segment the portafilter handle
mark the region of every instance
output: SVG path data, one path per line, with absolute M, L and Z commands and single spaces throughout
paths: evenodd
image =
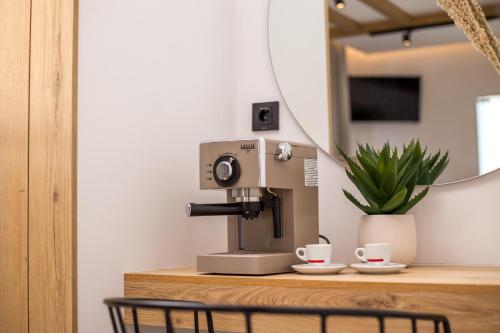
M 209 204 L 200 204 L 190 203 L 186 205 L 186 212 L 187 216 L 206 216 L 229 215 L 240 215 L 245 218 L 249 218 L 252 219 L 258 217 L 263 208 L 262 202 L 258 201 L 259 202 L 241 202 L 231 203 Z
M 240 207 L 239 203 L 231 203 L 209 204 L 204 204 L 188 203 L 185 208 L 187 216 L 207 216 L 230 215 L 241 215 L 242 211 L 241 207 Z
M 265 208 L 271 208 L 273 215 L 273 230 L 274 238 L 281 238 L 281 201 L 278 195 L 274 195 L 272 198 L 264 201 L 252 202 L 221 203 L 217 204 L 202 204 L 188 203 L 186 206 L 186 215 L 190 217 L 193 216 L 207 216 L 230 215 L 239 215 L 243 217 L 252 219 L 258 217 L 261 211 Z

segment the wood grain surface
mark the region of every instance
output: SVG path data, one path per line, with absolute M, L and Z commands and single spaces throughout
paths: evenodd
M 30 98 L 29 156 L 30 165 L 29 170 L 29 316 L 30 332 L 40 332 L 63 333 L 76 332 L 76 151 L 76 98 L 77 12 L 78 4 L 76 0 L 32 0 L 31 41 Z
M 267 305 L 332 307 L 372 309 L 388 309 L 443 314 L 449 317 L 454 332 L 500 332 L 500 268 L 418 267 L 407 269 L 397 275 L 360 275 L 348 269 L 339 275 L 325 276 L 309 276 L 294 274 L 284 274 L 259 277 L 243 276 L 200 275 L 190 268 L 160 270 L 148 272 L 125 274 L 125 296 L 201 301 L 210 304 Z M 259 316 L 253 319 L 256 332 L 315 332 L 314 328 L 320 324 L 317 318 L 268 316 Z M 377 332 L 377 326 L 375 321 L 343 318 L 329 320 L 329 326 L 335 327 L 335 332 Z M 240 332 L 242 327 L 243 319 L 233 315 L 216 315 L 216 325 L 220 330 Z M 411 331 L 408 321 L 392 320 L 388 322 L 388 332 L 398 332 Z M 159 314 L 142 312 L 140 317 L 142 322 L 153 325 L 160 325 L 164 322 Z M 192 327 L 191 317 L 184 314 L 176 314 L 176 324 L 180 327 Z M 431 326 L 422 327 L 422 332 L 434 330 Z
M 29 71 L 30 11 L 30 0 L 0 0 L 0 332 L 26 333 L 28 329 L 28 160 Z

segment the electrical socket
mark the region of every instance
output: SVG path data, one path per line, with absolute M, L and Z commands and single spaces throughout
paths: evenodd
M 279 104 L 278 100 L 273 102 L 257 103 L 252 103 L 252 131 L 258 131 L 279 130 Z

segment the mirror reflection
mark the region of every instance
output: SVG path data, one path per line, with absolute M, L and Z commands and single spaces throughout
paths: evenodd
M 338 144 L 348 154 L 354 155 L 358 143 L 381 147 L 386 141 L 399 145 L 417 138 L 431 151 L 448 150 L 451 158 L 449 166 L 436 182 L 445 183 L 468 179 L 500 168 L 500 78 L 486 58 L 478 52 L 433 0 L 419 0 L 337 1 L 271 0 L 269 22 L 270 50 L 276 77 L 284 98 L 295 117 L 304 129 L 319 146 L 334 155 L 334 145 Z M 500 36 L 499 1 L 480 1 L 493 32 Z M 320 30 L 304 32 L 313 20 L 323 16 L 327 36 L 324 49 L 311 43 Z M 326 50 L 329 54 L 326 66 L 308 66 L 308 84 L 303 84 L 303 75 L 298 75 L 306 64 Z M 313 98 L 329 101 L 328 107 L 305 108 Z M 318 93 L 322 88 L 320 71 L 327 71 L 324 80 L 330 80 L 323 95 Z M 316 6 L 316 12 L 304 10 Z M 287 39 L 277 45 L 274 40 Z M 290 35 L 298 29 L 303 32 Z M 295 102 L 300 96 L 304 101 Z M 305 4 L 315 2 L 315 6 Z

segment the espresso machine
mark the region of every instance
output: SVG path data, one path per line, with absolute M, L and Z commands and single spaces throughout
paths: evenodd
M 258 138 L 248 139 L 207 142 L 200 144 L 200 189 L 225 189 L 227 193 L 227 202 L 223 203 L 200 204 L 190 203 L 186 206 L 187 216 L 227 215 L 228 252 L 197 256 L 197 271 L 209 273 L 261 275 L 288 272 L 292 270 L 290 266 L 300 261 L 295 254 L 295 248 L 318 242 L 318 197 L 317 150 L 314 146 Z

